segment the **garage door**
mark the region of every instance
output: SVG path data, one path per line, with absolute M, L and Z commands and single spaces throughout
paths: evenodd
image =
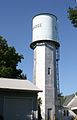
M 30 120 L 30 117 L 32 113 L 32 98 L 17 98 L 11 97 L 13 98 L 7 97 L 5 97 L 4 102 L 4 120 Z

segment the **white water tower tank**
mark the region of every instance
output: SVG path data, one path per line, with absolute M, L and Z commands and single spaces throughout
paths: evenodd
M 41 40 L 39 41 L 44 40 L 48 40 L 58 42 L 58 38 L 57 27 L 57 17 L 55 15 L 47 13 L 45 14 L 46 13 L 42 14 L 39 14 L 33 17 L 33 28 L 32 26 L 33 30 L 32 37 L 32 42 L 38 41 Z

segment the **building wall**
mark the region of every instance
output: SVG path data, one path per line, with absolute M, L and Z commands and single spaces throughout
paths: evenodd
M 28 117 L 31 117 L 28 119 L 30 120 L 32 116 L 33 118 L 34 116 L 34 120 L 37 120 L 37 95 L 36 93 L 26 92 L 22 91 L 24 92 L 10 91 L 1 91 L 0 94 L 0 115 L 3 115 L 4 119 L 5 120 L 10 120 L 9 118 L 14 115 L 16 114 L 16 116 L 15 115 L 13 119 L 12 117 L 11 120 L 15 120 L 17 119 L 16 117 L 18 117 L 17 114 L 18 116 L 18 113 L 16 113 L 18 110 L 21 115 L 22 113 L 21 117 L 22 115 L 22 120 L 26 120 L 24 119 L 28 116 L 24 116 L 30 114 L 29 115 Z M 29 114 L 28 112 L 27 114 L 27 111 L 31 111 Z M 10 107 L 10 106 L 13 108 L 12 110 Z M 20 110 L 25 110 L 24 111 L 23 111 L 22 111 Z M 23 112 L 25 114 L 23 115 Z M 21 105 L 19 106 L 16 105 Z M 17 111 L 14 110 L 16 109 Z M 25 111 L 26 112 L 26 113 L 25 113 L 24 112 Z
M 59 111 L 59 118 L 61 118 L 63 120 L 71 120 L 75 118 L 75 117 L 72 111 L 67 108 L 63 108 L 63 106 Z

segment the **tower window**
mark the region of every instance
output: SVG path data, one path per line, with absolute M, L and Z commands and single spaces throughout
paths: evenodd
M 52 74 L 51 73 L 51 68 L 48 68 L 48 75 Z

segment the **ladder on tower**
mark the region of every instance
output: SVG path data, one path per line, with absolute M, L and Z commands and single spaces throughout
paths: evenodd
M 60 58 L 59 49 L 58 47 L 56 50 L 56 75 L 57 87 L 57 94 L 60 94 L 60 90 L 59 83 L 59 67 L 58 63 Z

